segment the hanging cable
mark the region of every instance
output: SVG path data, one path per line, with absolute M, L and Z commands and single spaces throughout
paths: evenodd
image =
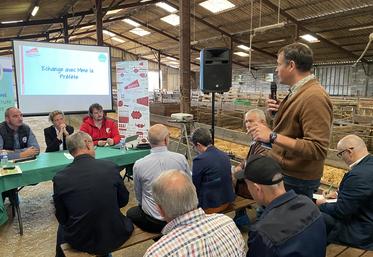
M 251 16 L 250 32 L 251 30 L 250 35 L 250 40 L 249 45 L 250 49 L 249 56 L 249 72 L 251 72 L 251 64 L 252 50 L 251 52 L 252 48 L 252 40 L 254 36 L 253 27 L 253 0 L 251 0 L 251 11 L 250 18 Z
M 259 27 L 261 27 L 261 23 L 262 13 L 262 0 L 260 0 L 260 4 L 259 17 Z
M 281 7 L 280 9 L 281 5 L 281 0 L 279 0 L 278 3 L 278 18 L 277 23 L 280 23 L 280 13 Z
M 360 60 L 361 60 L 367 51 L 370 45 L 373 40 L 373 34 L 372 32 L 369 36 L 369 40 L 365 49 L 359 58 L 352 66 L 355 67 Z

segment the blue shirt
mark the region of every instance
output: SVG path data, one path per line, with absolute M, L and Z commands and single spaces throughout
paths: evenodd
M 134 186 L 136 198 L 143 211 L 149 215 L 159 220 L 163 220 L 159 212 L 155 202 L 152 196 L 152 189 L 151 187 L 154 180 L 163 172 L 171 169 L 175 169 L 179 170 L 184 171 L 190 176 L 191 174 L 189 166 L 186 159 L 184 155 L 174 152 L 168 151 L 166 146 L 161 146 L 159 147 L 155 147 L 151 149 L 151 153 L 143 158 L 135 162 L 133 169 L 133 174 Z

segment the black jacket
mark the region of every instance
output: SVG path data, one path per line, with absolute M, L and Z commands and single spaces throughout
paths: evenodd
M 63 150 L 66 150 L 66 137 L 67 136 L 63 135 L 63 139 L 62 141 L 58 139 L 57 140 L 57 135 L 55 127 L 53 125 L 49 127 L 44 129 L 44 134 L 45 140 L 47 147 L 46 152 L 50 152 L 59 151 L 59 146 L 63 141 Z M 67 124 L 66 129 L 69 134 L 71 134 L 74 132 L 74 128 L 68 125 Z
M 338 198 L 336 203 L 327 203 L 320 205 L 320 210 L 330 215 L 335 218 L 336 224 L 335 229 L 329 233 L 328 240 L 332 242 L 341 243 L 364 249 L 373 250 L 373 155 L 368 155 L 349 171 L 342 179 L 339 189 Z
M 292 189 L 274 200 L 267 206 L 257 222 L 251 226 L 249 233 L 249 239 L 248 244 L 249 250 L 247 255 L 249 257 L 324 257 L 326 252 L 326 232 L 325 225 L 319 210 L 315 204 L 309 199 L 302 195 L 296 195 Z
M 128 202 L 129 198 L 129 193 L 124 184 L 119 172 L 119 167 L 110 161 L 106 160 L 97 160 L 88 155 L 80 155 L 74 159 L 73 163 L 57 173 L 53 179 L 54 193 L 53 197 L 56 210 L 56 216 L 63 230 L 65 240 L 75 249 L 93 254 L 107 254 L 122 245 L 130 236 L 134 228 L 131 221 L 121 213 L 120 208 L 125 206 Z

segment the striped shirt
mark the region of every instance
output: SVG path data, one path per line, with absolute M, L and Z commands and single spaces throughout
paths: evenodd
M 200 208 L 199 208 L 174 219 L 166 225 L 162 231 L 163 237 L 149 248 L 143 257 L 181 256 L 186 257 L 241 257 L 246 255 L 244 247 L 246 247 L 241 234 L 231 218 L 222 214 L 212 214 L 208 215 Z

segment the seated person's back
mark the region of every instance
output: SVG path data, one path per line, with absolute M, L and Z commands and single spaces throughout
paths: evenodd
M 149 248 L 144 256 L 148 257 L 153 256 L 173 256 L 226 257 L 241 257 L 245 255 L 244 244 L 241 233 L 235 225 L 231 218 L 222 214 L 213 214 L 207 215 L 202 209 L 197 207 L 198 201 L 195 189 L 191 180 L 183 171 L 171 170 L 163 172 L 154 182 L 152 188 L 155 201 L 164 219 L 168 222 L 162 231 L 163 237 Z
M 230 203 L 234 201 L 235 196 L 232 183 L 230 159 L 229 159 L 228 155 L 218 149 L 211 144 L 211 135 L 207 129 L 199 128 L 192 133 L 192 142 L 194 146 L 200 154 L 194 158 L 193 163 L 192 176 L 194 185 L 196 186 L 197 193 L 199 201 L 199 206 L 208 211 L 213 208 L 217 211 L 221 211 L 228 207 Z
M 170 169 L 178 169 L 184 171 L 190 176 L 190 170 L 185 156 L 174 152 L 168 151 L 167 147 L 169 140 L 169 133 L 167 127 L 161 124 L 155 124 L 149 129 L 148 136 L 149 142 L 152 148 L 150 154 L 139 160 L 134 164 L 133 172 L 134 188 L 138 205 L 128 210 L 127 215 L 137 226 L 146 231 L 153 232 L 160 232 L 165 225 L 166 224 L 159 212 L 152 195 L 151 187 L 154 180 L 163 172 Z
M 74 162 L 61 171 L 57 173 L 53 180 L 54 184 L 54 202 L 56 209 L 56 216 L 60 225 L 58 233 L 57 248 L 57 254 L 60 250 L 58 245 L 67 241 L 73 248 L 86 252 L 98 254 L 106 254 L 123 244 L 129 237 L 133 230 L 133 226 L 130 220 L 121 213 L 120 208 L 125 206 L 128 202 L 129 194 L 123 183 L 118 166 L 111 162 L 106 160 L 95 160 L 94 146 L 89 135 L 83 132 L 77 132 L 67 138 L 67 146 L 70 152 L 74 157 Z M 86 149 L 81 149 L 80 146 L 86 146 Z
M 307 197 L 300 195 L 296 195 L 293 190 L 286 192 L 284 187 L 281 166 L 269 157 L 254 155 L 249 158 L 246 164 L 245 170 L 239 172 L 235 176 L 240 179 L 244 178 L 250 192 L 254 199 L 259 204 L 265 206 L 265 208 L 259 219 L 250 228 L 248 246 L 249 250 L 247 254 L 248 257 L 281 257 L 286 256 L 309 257 L 324 257 L 326 250 L 326 234 L 325 225 L 317 206 Z

